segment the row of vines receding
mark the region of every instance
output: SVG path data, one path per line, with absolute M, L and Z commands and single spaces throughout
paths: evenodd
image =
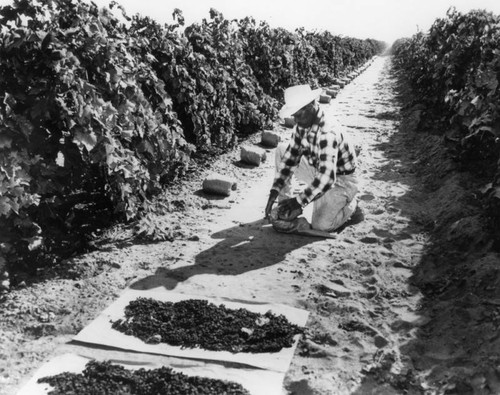
M 448 138 L 457 142 L 458 146 L 457 159 L 466 167 L 480 168 L 492 180 L 486 193 L 486 212 L 496 233 L 500 236 L 500 17 L 484 10 L 476 10 L 463 14 L 451 8 L 445 18 L 436 20 L 427 33 L 419 33 L 410 38 L 398 40 L 393 46 L 394 63 L 410 83 L 421 99 L 440 114 L 445 126 L 442 131 L 452 133 Z
M 169 183 L 183 175 L 191 160 L 197 156 L 213 156 L 236 146 L 241 138 L 273 125 L 285 88 L 295 83 L 326 84 L 356 68 L 382 50 L 383 44 L 374 40 L 362 40 L 300 30 L 292 32 L 255 22 L 252 18 L 229 20 L 213 9 L 208 20 L 185 27 L 181 10 L 174 10 L 172 23 L 162 25 L 149 18 L 136 15 L 131 17 L 113 0 L 107 9 L 79 0 L 15 0 L 12 5 L 0 7 L 0 277 L 4 267 L 36 269 L 40 264 L 85 248 L 90 234 L 114 221 L 135 220 L 149 211 L 152 199 Z

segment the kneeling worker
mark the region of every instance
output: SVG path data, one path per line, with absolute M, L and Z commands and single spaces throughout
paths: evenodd
M 280 144 L 276 150 L 276 174 L 265 210 L 266 219 L 276 215 L 279 224 L 285 224 L 283 231 L 290 232 L 298 226 L 303 227 L 305 221 L 308 227 L 317 230 L 331 232 L 343 225 L 352 215 L 356 209 L 357 203 L 355 197 L 358 191 L 357 180 L 355 175 L 356 163 L 355 147 L 339 123 L 331 124 L 326 123 L 324 113 L 317 102 L 321 89 L 312 90 L 308 85 L 298 85 L 286 89 L 284 93 L 285 104 L 280 111 L 281 118 L 293 116 L 296 126 L 290 144 Z M 301 181 L 306 183 L 307 187 L 297 196 L 291 197 L 291 178 L 293 174 Z M 304 217 L 299 225 L 296 217 L 302 213 L 302 209 L 313 201 L 312 223 L 308 224 Z M 278 199 L 277 212 L 271 208 Z

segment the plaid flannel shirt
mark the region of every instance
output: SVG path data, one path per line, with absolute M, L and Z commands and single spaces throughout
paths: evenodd
M 291 141 L 278 168 L 278 174 L 273 183 L 272 189 L 279 191 L 284 187 L 292 175 L 295 168 L 304 155 L 309 164 L 316 168 L 316 174 L 311 184 L 307 187 L 297 196 L 297 200 L 303 207 L 322 195 L 335 184 L 337 172 L 350 171 L 356 169 L 356 157 L 354 145 L 346 138 L 339 123 L 337 128 L 331 128 L 325 124 L 323 111 L 319 108 L 311 128 L 303 128 L 297 125 Z

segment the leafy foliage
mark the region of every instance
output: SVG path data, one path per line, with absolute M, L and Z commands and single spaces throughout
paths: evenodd
M 293 33 L 281 28 L 271 28 L 267 23 L 262 22 L 258 25 L 253 18 L 247 17 L 239 22 L 240 32 L 245 43 L 245 59 L 252 69 L 259 83 L 266 93 L 277 99 L 282 100 L 283 92 L 287 87 L 297 84 L 309 84 L 314 87 L 331 85 L 337 77 L 343 76 L 362 64 L 375 55 L 383 51 L 385 44 L 375 40 L 363 40 L 347 37 L 335 36 L 328 32 L 308 32 L 303 29 L 298 29 Z
M 461 145 L 460 161 L 470 164 L 474 161 L 482 161 L 484 166 L 493 168 L 495 162 L 500 156 L 500 17 L 486 11 L 478 10 L 463 14 L 452 8 L 448 12 L 446 18 L 437 19 L 427 34 L 419 33 L 408 39 L 397 40 L 393 51 L 396 65 L 402 70 L 417 92 L 428 102 L 444 114 L 444 118 L 456 133 Z M 491 198 L 495 199 L 494 187 L 500 186 L 500 166 L 493 182 Z M 492 212 L 493 217 L 499 215 Z M 500 230 L 500 220 L 498 224 Z
M 211 10 L 211 20 L 186 27 L 183 36 L 177 32 L 177 25 L 167 30 L 148 18 L 135 17 L 130 30 L 132 34 L 138 34 L 145 44 L 144 51 L 152 48 L 151 53 L 157 61 L 154 65 L 155 70 L 165 84 L 167 92 L 173 97 L 174 107 L 182 122 L 186 138 L 196 146 L 199 151 L 214 153 L 236 146 L 238 135 L 244 136 L 269 126 L 276 115 L 277 103 L 262 91 L 251 70 L 242 57 L 242 45 L 234 25 L 215 10 Z M 174 16 L 179 17 L 178 11 Z
M 33 2 L 19 1 L 12 7 L 4 7 L 0 12 L 3 29 L 1 34 L 0 63 L 0 118 L 2 183 L 8 191 L 2 191 L 2 215 L 8 223 L 9 234 L 1 234 L 5 249 L 20 249 L 40 246 L 41 233 L 55 231 L 72 232 L 79 226 L 72 221 L 71 210 L 67 203 L 74 196 L 93 202 L 101 202 L 112 210 L 116 218 L 134 219 L 161 186 L 181 172 L 187 162 L 191 148 L 183 138 L 183 132 L 163 83 L 157 76 L 146 57 L 142 58 L 134 50 L 139 44 L 137 39 L 130 36 L 108 9 L 100 9 L 82 2 L 50 1 Z

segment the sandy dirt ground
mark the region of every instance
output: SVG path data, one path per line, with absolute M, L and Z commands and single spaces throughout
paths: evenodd
M 257 168 L 239 163 L 239 149 L 221 157 L 209 168 L 199 170 L 169 189 L 165 199 L 178 201 L 179 210 L 155 219 L 177 229 L 180 237 L 172 242 L 140 243 L 130 238 L 126 228 L 118 227 L 108 231 L 106 242 L 98 243 L 97 250 L 65 261 L 60 275 L 41 276 L 37 281 L 15 290 L 3 298 L 0 322 L 0 394 L 13 394 L 48 358 L 68 352 L 81 353 L 84 347 L 70 340 L 126 289 L 145 290 L 161 287 L 180 293 L 284 304 L 307 310 L 310 318 L 283 383 L 283 394 L 298 395 L 341 394 L 500 393 L 500 294 L 499 255 L 492 251 L 477 201 L 483 180 L 459 171 L 443 147 L 442 138 L 417 131 L 422 113 L 420 107 L 407 104 L 388 57 L 379 57 L 329 104 L 322 105 L 327 117 L 338 118 L 360 147 L 358 174 L 361 182 L 359 204 L 364 213 L 364 221 L 345 228 L 334 240 L 277 233 L 262 217 L 274 174 L 274 149 L 267 149 L 267 160 Z M 224 199 L 206 195 L 200 190 L 203 179 L 212 171 L 235 177 L 237 189 Z M 123 359 L 122 351 L 97 349 L 90 352 L 102 358 Z M 278 124 L 276 128 L 286 141 L 292 131 Z M 243 144 L 259 143 L 257 135 Z

